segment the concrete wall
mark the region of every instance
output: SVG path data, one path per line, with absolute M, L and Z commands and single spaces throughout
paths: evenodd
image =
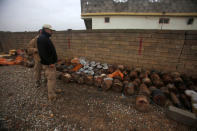
M 197 30 L 197 17 L 194 17 L 194 19 L 193 24 L 189 25 L 187 25 L 187 22 L 190 17 L 166 17 L 148 16 L 109 16 L 110 18 L 110 23 L 105 23 L 105 16 L 95 16 L 97 17 L 92 17 L 92 29 L 154 29 L 173 30 Z M 169 18 L 169 24 L 159 24 L 159 19 L 162 18 Z M 108 17 L 107 15 L 106 17 Z
M 67 31 L 57 32 L 53 35 L 52 40 L 56 48 L 59 58 L 64 59 L 83 56 L 90 60 L 105 62 L 112 64 L 123 64 L 127 66 L 134 67 L 141 67 L 149 69 L 153 69 L 165 71 L 178 71 L 187 73 L 189 75 L 197 75 L 197 31 L 181 31 L 141 30 L 95 30 L 91 31 Z M 14 33 L 10 32 L 0 32 L 0 41 L 2 44 L 5 51 L 11 49 L 25 48 L 26 44 L 37 34 L 34 32 L 18 32 Z

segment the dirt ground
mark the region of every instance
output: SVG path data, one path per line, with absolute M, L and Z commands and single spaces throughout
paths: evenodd
M 106 92 L 100 91 L 94 86 L 81 85 L 73 83 L 67 84 L 60 80 L 57 80 L 57 87 L 63 90 L 63 93 L 59 94 L 58 99 L 54 102 L 48 102 L 47 97 L 47 89 L 44 82 L 40 88 L 34 88 L 33 69 L 20 66 L 0 66 L 0 130 L 7 130 L 14 131 L 18 130 L 55 131 L 61 131 L 65 130 L 69 131 L 73 130 L 80 131 L 82 130 L 87 131 L 168 131 L 189 131 L 190 128 L 167 118 L 165 115 L 165 109 L 152 104 L 148 113 L 143 113 L 136 111 L 134 101 L 136 97 L 130 97 L 124 98 L 121 94 L 110 91 Z

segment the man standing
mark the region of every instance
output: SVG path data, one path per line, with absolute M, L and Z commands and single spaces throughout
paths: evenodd
M 41 35 L 39 36 L 37 40 L 37 44 L 39 55 L 41 60 L 40 62 L 42 65 L 44 72 L 45 70 L 45 75 L 47 79 L 48 94 L 48 98 L 50 101 L 56 99 L 56 95 L 57 96 L 55 92 L 56 92 L 56 87 L 55 89 L 56 83 L 56 71 L 55 64 L 57 61 L 57 56 L 55 48 L 50 38 L 52 34 L 53 30 L 51 25 L 45 24 L 43 27 Z
M 41 83 L 41 77 L 42 65 L 40 63 L 40 57 L 38 53 L 37 44 L 37 40 L 39 36 L 40 34 L 41 36 L 41 28 L 39 31 L 39 35 L 38 35 L 30 41 L 28 45 L 27 46 L 27 52 L 28 56 L 32 56 L 33 54 L 34 64 L 34 76 L 36 80 L 36 85 L 34 86 L 39 87 Z

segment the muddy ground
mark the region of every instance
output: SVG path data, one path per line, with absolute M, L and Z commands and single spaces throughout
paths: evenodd
M 54 102 L 48 102 L 47 97 L 47 89 L 44 82 L 40 88 L 34 88 L 33 69 L 20 66 L 0 66 L 0 130 L 7 130 L 14 131 L 18 130 L 55 131 L 71 130 L 80 131 L 82 130 L 87 131 L 168 131 L 187 131 L 191 130 L 190 128 L 167 118 L 165 115 L 165 109 L 155 105 L 152 103 L 148 113 L 142 113 L 136 110 L 134 102 L 136 96 L 124 98 L 120 93 L 116 93 L 111 91 L 105 92 L 99 90 L 93 86 L 81 85 L 73 83 L 67 84 L 60 80 L 57 80 L 57 87 L 63 90 L 63 93 L 59 94 L 58 99 Z

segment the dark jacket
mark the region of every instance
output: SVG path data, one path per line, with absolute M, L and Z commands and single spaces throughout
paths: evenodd
M 41 64 L 46 65 L 55 64 L 57 61 L 57 56 L 55 48 L 52 42 L 49 38 L 51 35 L 43 30 L 42 29 L 42 34 L 39 36 L 37 40 L 37 44 L 39 55 L 41 59 Z

